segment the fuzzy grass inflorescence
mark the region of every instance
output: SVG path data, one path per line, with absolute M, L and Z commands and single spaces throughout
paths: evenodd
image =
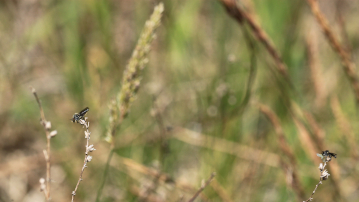
M 121 124 L 122 120 L 126 117 L 130 110 L 131 105 L 136 98 L 136 95 L 140 87 L 141 78 L 140 74 L 143 69 L 148 62 L 148 54 L 150 50 L 151 43 L 155 37 L 155 33 L 156 29 L 160 26 L 162 14 L 164 10 L 164 6 L 163 3 L 159 3 L 155 8 L 150 18 L 146 22 L 142 32 L 136 46 L 128 63 L 124 71 L 121 89 L 117 96 L 117 104 L 113 100 L 109 107 L 111 112 L 110 117 L 110 122 L 107 135 L 106 140 L 112 144 L 116 126 Z
M 164 8 L 163 3 L 159 3 L 154 9 L 153 13 L 150 17 L 146 22 L 142 32 L 136 46 L 128 63 L 124 71 L 121 89 L 117 96 L 117 100 L 112 100 L 109 106 L 110 110 L 109 124 L 105 140 L 111 144 L 111 149 L 108 156 L 103 177 L 103 180 L 101 184 L 97 194 L 96 201 L 99 201 L 101 196 L 108 172 L 110 162 L 114 152 L 115 144 L 114 137 L 116 132 L 116 128 L 121 125 L 122 121 L 128 114 L 130 110 L 130 106 L 136 98 L 136 95 L 140 87 L 141 78 L 140 74 L 143 69 L 148 62 L 148 54 L 150 51 L 150 47 L 151 43 L 155 37 L 155 32 L 161 23 L 161 19 Z

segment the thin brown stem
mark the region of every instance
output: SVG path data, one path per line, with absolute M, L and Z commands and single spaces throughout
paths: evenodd
M 343 69 L 349 80 L 353 89 L 356 100 L 358 104 L 359 102 L 359 81 L 358 77 L 356 73 L 356 66 L 354 62 L 352 60 L 350 55 L 340 43 L 329 26 L 328 22 L 322 13 L 319 8 L 318 2 L 315 0 L 307 0 L 310 6 L 313 13 L 316 18 L 326 37 L 329 43 L 337 54 L 339 55 L 342 61 L 343 67 Z
M 262 113 L 269 119 L 273 126 L 277 135 L 277 136 L 279 147 L 284 155 L 287 156 L 290 162 L 290 166 L 284 161 L 281 158 L 280 164 L 282 168 L 285 172 L 286 174 L 290 174 L 290 176 L 292 180 L 290 185 L 292 188 L 296 193 L 298 198 L 302 199 L 305 195 L 304 190 L 301 183 L 300 183 L 298 175 L 297 168 L 296 158 L 285 137 L 285 134 L 282 127 L 279 119 L 275 113 L 267 106 L 262 104 L 259 104 L 259 108 Z
M 80 120 L 79 123 L 84 126 L 86 127 L 85 136 L 86 140 L 86 148 L 84 162 L 83 167 L 82 167 L 79 179 L 73 192 L 72 193 L 72 198 L 71 202 L 73 202 L 76 194 L 76 192 L 81 181 L 83 180 L 82 177 L 84 171 L 87 166 L 87 163 L 91 161 L 92 157 L 89 154 L 89 152 L 91 152 L 94 150 L 93 145 L 89 145 L 90 136 L 89 127 L 89 122 L 87 122 L 84 120 Z
M 231 15 L 237 22 L 241 24 L 244 22 L 248 23 L 248 24 L 256 38 L 263 44 L 267 51 L 275 61 L 277 69 L 285 78 L 289 83 L 291 81 L 290 80 L 286 64 L 284 63 L 282 58 L 267 34 L 256 21 L 251 14 L 245 11 L 241 6 L 237 5 L 236 1 L 234 0 L 220 0 L 226 9 L 229 15 Z
M 325 181 L 327 177 L 325 178 L 326 177 L 322 177 L 323 175 L 324 170 L 326 172 L 324 169 L 326 165 L 326 162 L 325 162 L 323 167 L 321 168 L 320 169 L 321 175 L 320 179 L 314 190 L 309 198 L 305 201 L 303 202 L 308 202 L 313 200 L 313 198 L 312 198 L 319 186 L 320 185 L 321 185 L 324 179 Z M 328 175 L 329 177 L 329 174 Z
M 44 150 L 44 152 L 46 163 L 46 188 L 42 191 L 44 191 L 45 195 L 47 201 L 50 201 L 50 194 L 51 182 L 50 184 L 51 178 L 51 173 L 50 168 L 51 170 L 50 157 L 50 150 L 51 146 L 50 142 L 51 136 L 50 134 L 51 124 L 50 122 L 46 121 L 45 115 L 42 107 L 41 102 L 39 99 L 35 89 L 32 86 L 31 88 L 32 92 L 39 106 L 40 111 L 41 119 L 40 123 L 42 124 L 45 130 L 47 142 L 46 150 Z
M 210 183 L 212 181 L 216 174 L 217 173 L 213 172 L 208 180 L 203 184 L 202 185 L 200 188 L 188 202 L 193 202 L 199 195 Z
M 349 52 L 351 52 L 352 48 L 350 44 L 349 36 L 348 35 L 346 31 L 346 27 L 345 20 L 343 14 L 343 8 L 347 2 L 346 2 L 342 0 L 336 0 L 336 16 L 338 23 L 341 35 L 342 40 L 346 50 Z

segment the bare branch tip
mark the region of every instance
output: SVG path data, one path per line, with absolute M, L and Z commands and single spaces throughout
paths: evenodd
M 34 89 L 31 85 L 30 88 L 32 92 L 32 93 L 36 93 L 35 87 Z

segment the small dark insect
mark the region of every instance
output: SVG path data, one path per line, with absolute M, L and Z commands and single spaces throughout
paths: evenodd
M 332 157 L 336 158 L 336 156 L 337 154 L 329 152 L 329 150 L 325 150 L 324 152 L 323 150 L 321 154 L 318 153 L 317 156 L 321 158 L 323 162 L 327 162 L 331 161 Z
M 322 156 L 327 156 L 331 158 L 332 157 L 336 158 L 336 156 L 337 154 L 329 152 L 329 150 L 326 150 L 322 152 Z
M 72 119 L 70 119 L 71 121 L 75 123 L 75 122 L 78 123 L 80 119 L 81 120 L 85 120 L 84 119 L 85 114 L 89 111 L 89 108 L 87 107 L 78 113 L 76 113 L 74 114 Z

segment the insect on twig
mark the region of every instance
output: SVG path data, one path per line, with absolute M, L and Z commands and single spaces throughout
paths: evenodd
M 333 158 L 331 157 L 337 158 L 337 154 L 329 152 L 329 150 L 322 151 L 322 154 L 317 153 L 319 154 L 316 155 L 321 158 L 323 162 L 328 162 Z
M 86 114 L 89 110 L 89 109 L 87 106 L 86 108 L 82 110 L 78 113 L 76 113 L 74 114 L 72 119 L 69 119 L 74 123 L 79 123 L 80 120 L 84 120 L 85 113 Z

